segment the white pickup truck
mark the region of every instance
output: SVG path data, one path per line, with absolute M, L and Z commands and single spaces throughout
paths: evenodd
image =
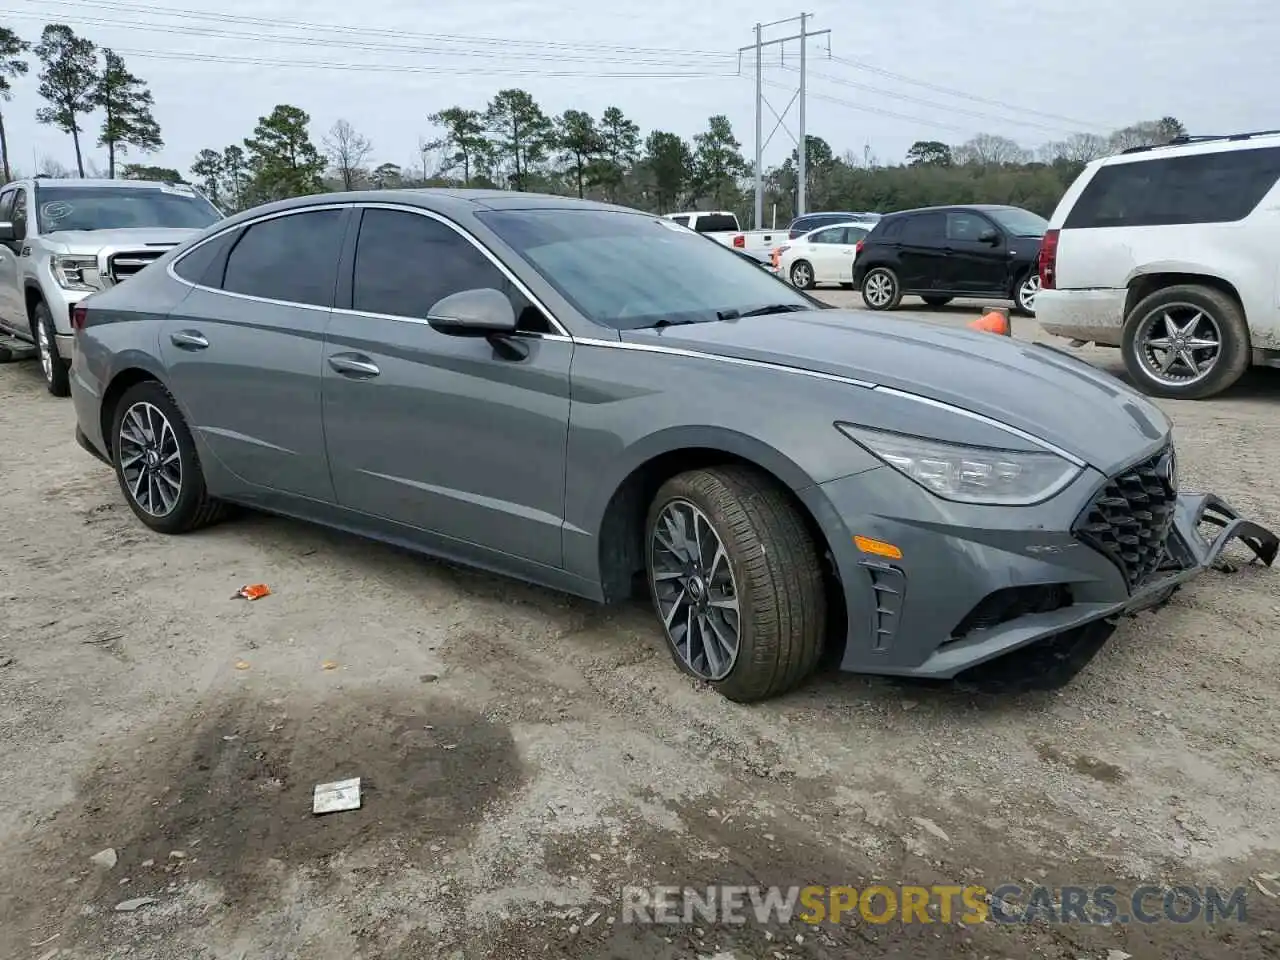
M 743 231 L 735 214 L 727 211 L 706 211 L 702 212 L 681 212 L 664 215 L 669 219 L 748 255 L 763 262 L 768 261 L 774 248 L 788 242 L 788 232 L 786 228 L 775 230 Z

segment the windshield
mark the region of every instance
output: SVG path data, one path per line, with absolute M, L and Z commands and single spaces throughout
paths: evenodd
M 616 329 L 634 329 L 668 323 L 712 321 L 772 307 L 800 310 L 819 309 L 812 299 L 718 243 L 662 218 L 616 211 L 548 209 L 532 211 L 485 211 L 476 215 L 586 317 L 595 322 Z
M 1047 230 L 1048 222 L 1043 218 L 1029 211 L 1016 208 L 1004 208 L 985 211 L 1007 231 L 1015 236 L 1024 237 L 1042 237 Z
M 42 186 L 38 188 L 38 222 L 41 233 L 72 230 L 105 230 L 129 228 L 178 228 L 201 229 L 223 218 L 209 202 L 189 188 L 175 187 L 136 188 L 91 187 L 67 188 Z

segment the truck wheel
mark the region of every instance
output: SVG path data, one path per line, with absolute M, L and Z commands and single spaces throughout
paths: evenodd
M 58 353 L 55 328 L 52 316 L 45 303 L 39 301 L 35 308 L 33 318 L 37 345 L 42 371 L 49 393 L 56 397 L 66 397 L 70 394 L 69 365 Z
M 1247 323 L 1241 305 L 1233 298 L 1214 288 L 1195 284 L 1181 284 L 1161 289 L 1143 299 L 1128 313 L 1122 334 L 1122 353 L 1127 373 L 1141 391 L 1161 398 L 1202 399 L 1221 393 L 1239 380 L 1251 363 L 1251 346 Z
M 821 655 L 828 613 L 820 553 L 799 512 L 776 483 L 754 469 L 728 466 L 685 472 L 665 482 L 652 502 L 646 521 L 646 565 L 652 597 L 674 660 L 684 672 L 712 684 L 726 698 L 742 703 L 763 700 L 793 689 L 813 671 Z
M 862 297 L 866 306 L 872 310 L 891 310 L 897 307 L 900 302 L 902 294 L 898 279 L 894 271 L 886 267 L 876 267 L 869 270 L 864 277 L 861 286 Z
M 799 260 L 792 265 L 790 272 L 791 284 L 800 289 L 811 289 L 815 286 L 812 267 L 807 261 Z

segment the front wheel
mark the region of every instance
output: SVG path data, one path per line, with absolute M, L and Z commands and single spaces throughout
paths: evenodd
M 861 291 L 864 302 L 869 309 L 878 311 L 894 309 L 899 303 L 902 295 L 896 274 L 888 267 L 875 267 L 867 272 L 862 282 Z
M 766 699 L 793 689 L 813 671 L 821 654 L 828 615 L 819 550 L 797 509 L 774 481 L 750 468 L 729 466 L 683 473 L 665 482 L 655 497 L 646 520 L 646 565 L 654 604 L 675 663 L 686 673 L 713 684 L 726 698 L 743 703 Z
M 213 523 L 223 516 L 224 506 L 208 495 L 193 438 L 176 404 L 165 388 L 156 381 L 144 381 L 127 390 L 114 411 L 111 441 L 113 460 L 120 486 L 133 512 L 149 529 L 166 534 L 185 533 Z
M 1015 307 L 1021 313 L 1028 316 L 1035 316 L 1035 301 L 1040 289 L 1040 280 L 1037 272 L 1031 272 L 1020 277 L 1015 288 Z
M 1187 284 L 1168 287 L 1143 298 L 1128 314 L 1122 334 L 1122 353 L 1126 369 L 1136 386 L 1145 393 L 1164 398 L 1201 399 L 1223 392 L 1239 380 L 1251 362 L 1251 346 L 1245 314 L 1237 300 L 1211 287 Z
M 56 397 L 68 397 L 70 392 L 69 364 L 60 355 L 57 348 L 56 331 L 52 316 L 46 304 L 41 302 L 36 305 L 34 312 L 34 322 L 38 353 L 46 386 L 50 394 Z

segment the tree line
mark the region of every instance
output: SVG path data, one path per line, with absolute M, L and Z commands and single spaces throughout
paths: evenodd
M 374 144 L 343 118 L 315 143 L 309 114 L 297 105 L 281 104 L 259 119 L 251 134 L 238 143 L 199 150 L 189 175 L 222 209 L 232 212 L 275 199 L 334 190 L 435 186 L 463 186 L 535 191 L 599 199 L 662 213 L 685 207 L 733 210 L 746 222 L 754 206 L 753 170 L 726 115 L 714 115 L 691 140 L 671 131 L 654 130 L 646 134 L 615 105 L 597 117 L 576 108 L 550 113 L 525 89 L 500 89 L 485 105 L 455 105 L 426 116 L 434 134 L 420 143 L 421 165 L 376 162 Z M 957 146 L 934 140 L 916 141 L 901 162 L 883 163 L 871 155 L 837 154 L 825 138 L 806 137 L 806 208 L 886 211 L 944 203 L 1009 203 L 1047 215 L 1087 161 L 1136 146 L 1165 143 L 1187 132 L 1174 117 L 1130 125 L 1105 136 L 1086 132 L 1031 149 L 1003 137 L 982 133 Z M 45 101 L 36 118 L 72 136 L 79 176 L 84 176 L 83 124 L 93 114 L 101 114 L 97 145 L 106 149 L 108 177 L 187 180 L 179 170 L 138 163 L 116 165 L 131 149 L 150 154 L 164 147 L 147 84 L 128 71 L 122 58 L 60 24 L 49 24 L 34 47 L 11 30 L 0 27 L 0 100 L 11 100 L 13 83 L 28 74 L 28 53 L 39 63 L 39 94 Z M 795 215 L 799 159 L 795 151 L 782 163 L 764 171 L 766 218 L 783 226 Z M 1 113 L 0 142 L 6 181 L 12 177 Z

